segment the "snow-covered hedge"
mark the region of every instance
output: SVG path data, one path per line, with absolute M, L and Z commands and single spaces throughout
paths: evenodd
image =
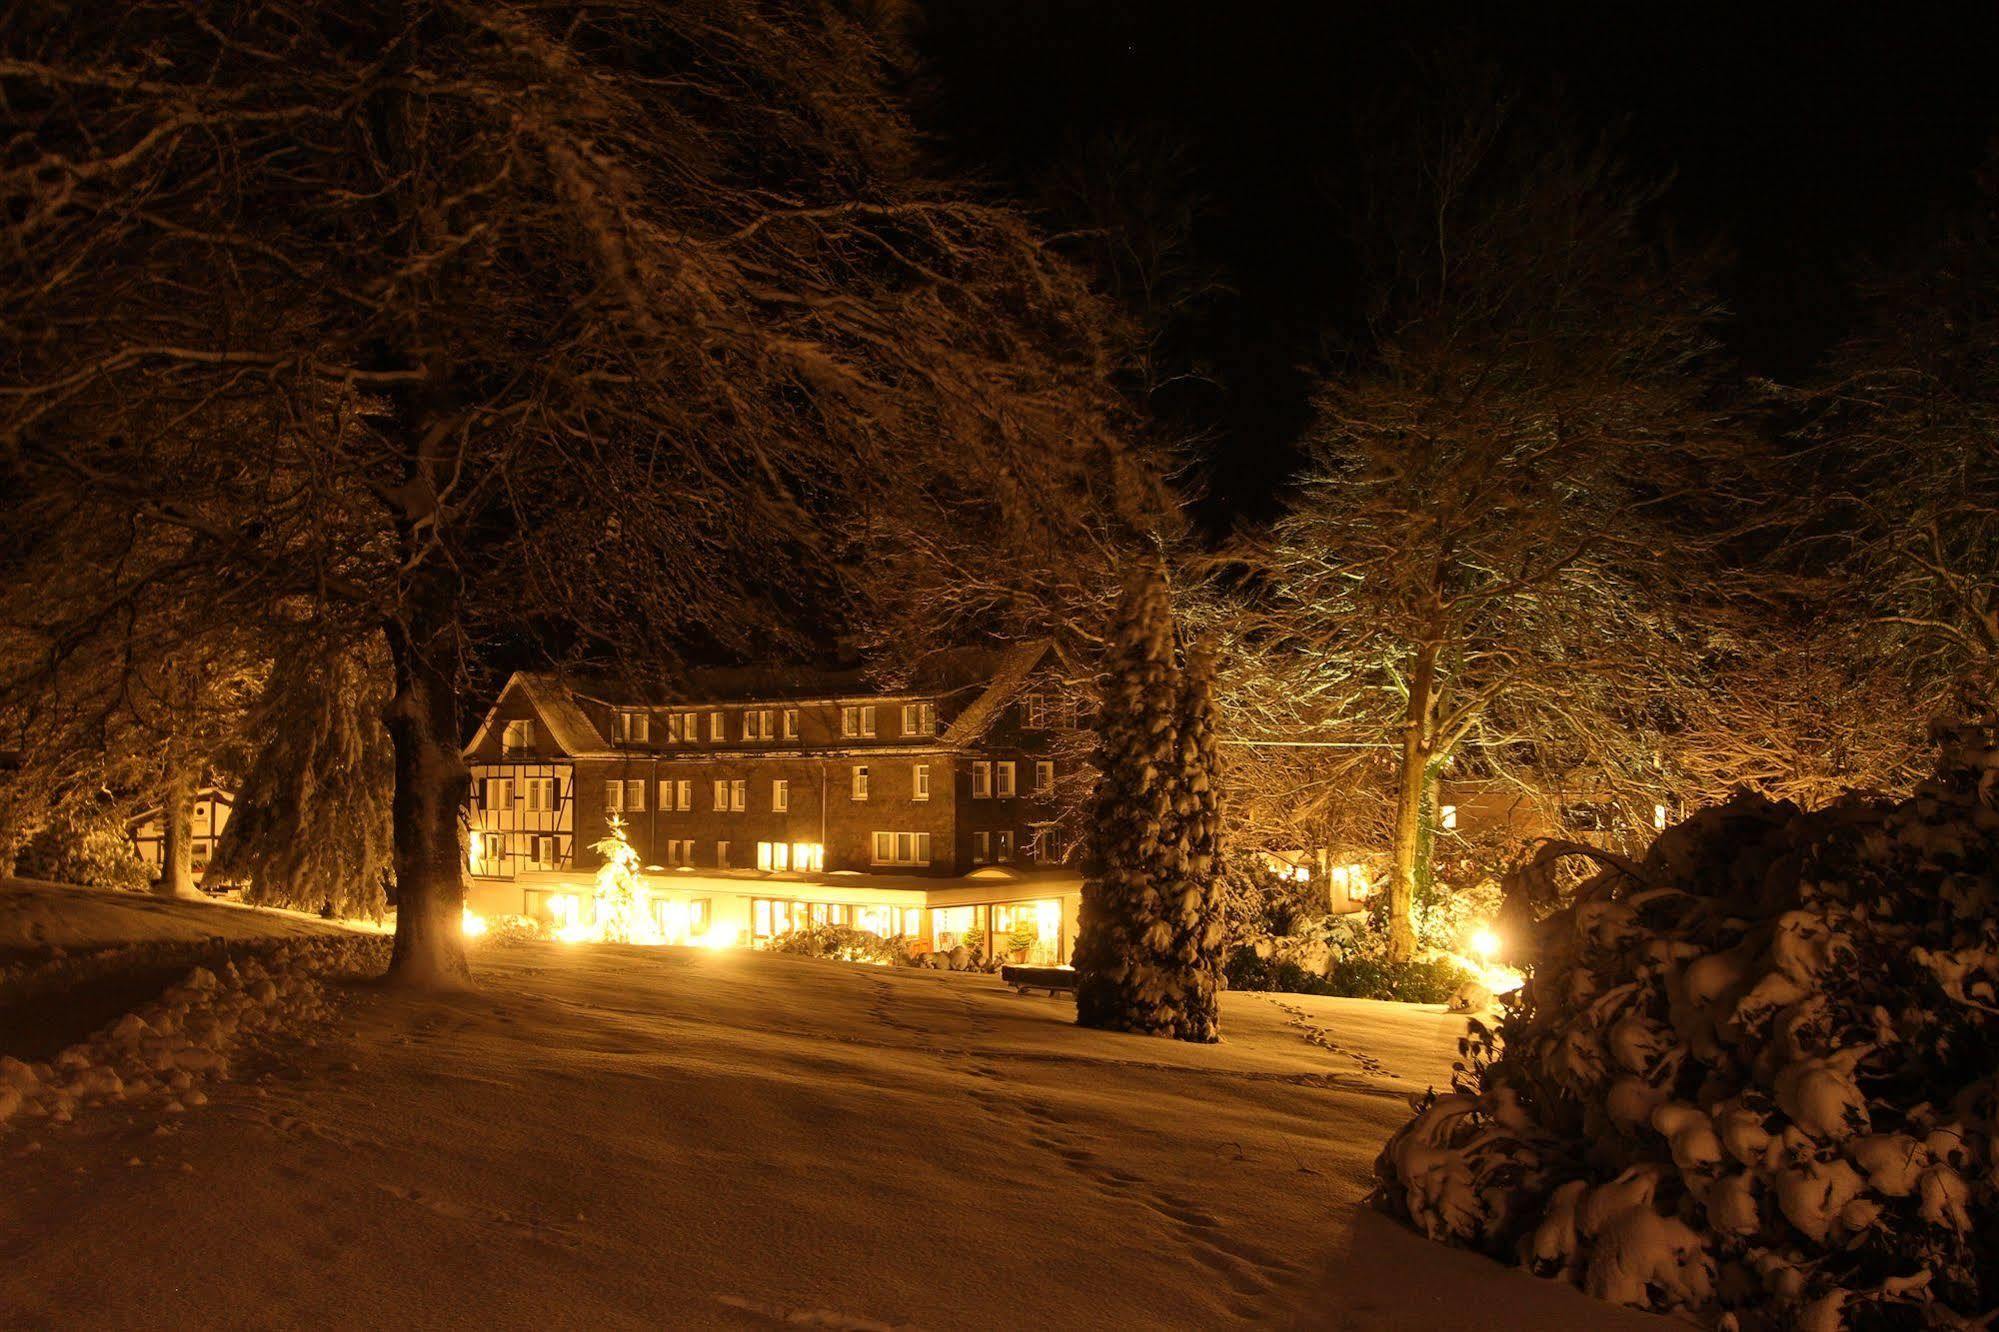
M 206 1100 L 203 1084 L 225 1073 L 243 1042 L 256 1034 L 324 1022 L 332 1013 L 322 978 L 330 974 L 378 973 L 386 959 L 387 940 L 359 936 L 352 939 L 321 939 L 282 944 L 257 956 L 224 963 L 218 972 L 199 966 L 153 1001 L 141 1006 L 44 1064 L 0 1056 L 0 1131 L 31 1118 L 66 1124 L 84 1107 L 109 1102 L 151 1104 L 175 1114 Z
M 1484 1250 L 1621 1303 L 1751 1327 L 1841 1328 L 1967 1327 L 1999 1306 L 1999 752 L 1986 737 L 1948 739 L 1938 776 L 1899 804 L 1850 800 L 1813 814 L 1745 795 L 1664 832 L 1641 861 L 1605 868 L 1560 903 L 1551 856 L 1520 874 L 1508 889 L 1515 933 L 1527 935 L 1531 975 L 1492 1033 L 1474 1023 L 1455 1092 L 1430 1098 L 1380 1153 L 1378 1200 L 1439 1240 Z

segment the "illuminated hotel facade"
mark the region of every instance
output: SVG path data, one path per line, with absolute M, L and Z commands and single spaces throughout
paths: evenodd
M 836 924 L 913 939 L 915 948 L 946 950 L 962 943 L 1030 962 L 1067 962 L 1076 926 L 1081 878 L 1055 860 L 1052 825 L 1074 724 L 1058 707 L 1045 643 L 998 650 L 957 649 L 927 658 L 899 691 L 870 689 L 860 672 L 693 670 L 673 696 L 649 696 L 609 683 L 521 672 L 511 677 L 464 753 L 473 777 L 466 904 L 478 915 L 522 914 L 558 927 L 591 910 L 599 843 L 617 818 L 638 855 L 648 903 L 668 939 L 725 936 L 760 945 L 805 924 Z

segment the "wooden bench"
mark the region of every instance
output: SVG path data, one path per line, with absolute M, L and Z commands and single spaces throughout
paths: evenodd
M 1004 983 L 1012 986 L 1022 995 L 1037 990 L 1045 990 L 1051 997 L 1066 994 L 1073 998 L 1077 982 L 1077 973 L 1073 968 L 1065 966 L 1036 966 L 1008 964 L 1001 967 L 1001 977 Z

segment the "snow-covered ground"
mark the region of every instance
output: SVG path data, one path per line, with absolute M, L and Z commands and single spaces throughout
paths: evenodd
M 1469 1254 L 1428 1243 L 1361 1205 L 1378 1145 L 1407 1115 L 1406 1094 L 1447 1080 L 1461 1022 L 1436 1010 L 1298 996 L 1227 995 L 1224 1045 L 1201 1047 L 1075 1029 L 1068 1001 L 1015 994 L 991 977 L 874 968 L 747 952 L 534 945 L 478 952 L 479 995 L 423 998 L 349 983 L 305 1036 L 277 1023 L 181 1114 L 123 1101 L 81 1106 L 69 1125 L 17 1118 L 0 1141 L 0 1326 L 361 1326 L 995 1328 L 1287 1326 L 1347 1328 L 1602 1328 L 1662 1326 Z M 194 903 L 177 912 L 243 913 Z

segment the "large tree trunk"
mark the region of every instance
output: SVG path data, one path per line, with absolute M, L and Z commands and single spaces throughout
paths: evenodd
M 451 574 L 427 571 L 419 574 L 402 617 L 386 627 L 395 668 L 396 692 L 386 715 L 394 750 L 393 837 L 397 890 L 397 927 L 388 978 L 398 984 L 434 989 L 470 989 L 462 932 L 464 852 L 460 824 L 470 779 L 458 743 L 457 691 L 462 674 L 455 616 L 456 586 Z
M 175 763 L 161 788 L 162 852 L 161 876 L 156 886 L 158 895 L 181 898 L 196 898 L 201 895 L 194 882 L 192 866 L 192 809 L 195 793 L 195 781 L 185 766 Z
M 1427 644 L 1420 648 L 1410 678 L 1401 747 L 1394 814 L 1388 921 L 1388 956 L 1391 961 L 1408 962 L 1415 953 L 1413 912 L 1424 843 L 1422 820 L 1433 779 L 1435 759 L 1432 729 L 1437 694 L 1437 648 Z

